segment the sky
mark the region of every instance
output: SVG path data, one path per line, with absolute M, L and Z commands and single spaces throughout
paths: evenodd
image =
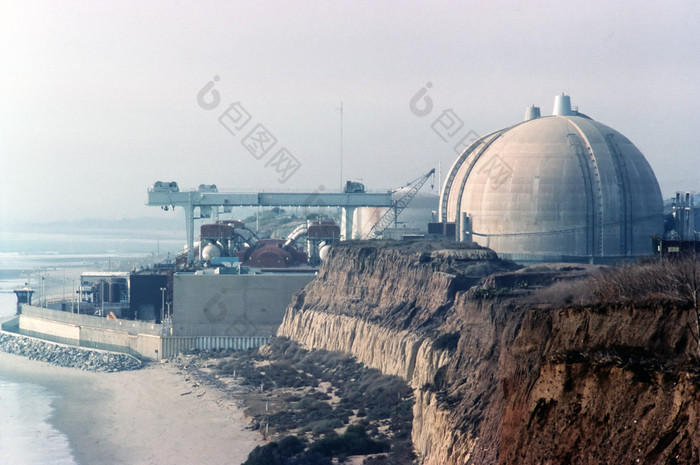
M 665 199 L 678 190 L 700 190 L 700 27 L 700 3 L 693 0 L 672 2 L 632 1 L 483 1 L 269 1 L 17 1 L 0 0 L 0 228 L 25 223 L 105 218 L 166 217 L 168 213 L 146 205 L 148 188 L 156 181 L 176 181 L 182 190 L 215 183 L 222 192 L 338 192 L 344 180 L 362 181 L 371 192 L 400 186 L 436 167 L 445 174 L 457 155 L 459 142 L 520 122 L 528 105 L 540 105 L 543 116 L 551 114 L 555 94 L 565 92 L 580 111 L 626 135 L 645 155 L 655 172 Z M 448 137 L 433 128 L 446 113 L 462 122 Z

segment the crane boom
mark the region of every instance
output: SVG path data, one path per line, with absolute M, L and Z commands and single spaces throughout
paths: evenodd
M 381 236 L 386 229 L 394 222 L 425 183 L 435 172 L 434 168 L 424 175 L 419 177 L 408 183 L 406 187 L 411 188 L 395 201 L 392 202 L 392 206 L 388 209 L 372 227 L 366 237 L 366 239 L 373 239 Z M 392 192 L 398 192 L 397 188 Z

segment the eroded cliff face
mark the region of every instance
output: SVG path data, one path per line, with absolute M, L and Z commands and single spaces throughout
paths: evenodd
M 512 264 L 502 262 L 489 250 L 433 243 L 387 244 L 360 242 L 337 245 L 317 277 L 291 303 L 278 334 L 295 339 L 307 347 L 351 353 L 368 366 L 405 378 L 415 389 L 413 440 L 417 452 L 425 464 L 551 463 L 700 463 L 699 404 L 696 344 L 687 327 L 690 311 L 653 303 L 644 308 L 614 307 L 543 308 L 522 297 L 529 285 L 545 286 L 578 271 L 516 272 Z

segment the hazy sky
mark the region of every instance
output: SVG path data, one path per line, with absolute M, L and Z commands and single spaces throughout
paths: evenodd
M 527 105 L 540 105 L 543 115 L 551 114 L 554 94 L 566 92 L 579 110 L 625 134 L 643 152 L 654 169 L 665 198 L 677 190 L 700 189 L 700 27 L 700 3 L 694 0 L 679 2 L 441 1 L 255 2 L 221 1 L 0 1 L 0 223 L 6 226 L 21 222 L 97 217 L 110 218 L 168 215 L 157 208 L 145 206 L 147 189 L 155 180 L 177 181 L 183 189 L 214 183 L 222 190 L 249 191 L 337 191 L 340 187 L 340 106 L 343 102 L 343 179 L 362 180 L 371 191 L 399 186 L 441 163 L 444 174 L 456 157 L 453 145 L 472 131 L 480 135 L 521 121 Z M 430 127 L 448 109 L 465 124 L 445 141 Z M 410 101 L 428 83 L 433 110 L 423 117 L 410 110 Z M 212 81 L 216 93 L 200 91 Z

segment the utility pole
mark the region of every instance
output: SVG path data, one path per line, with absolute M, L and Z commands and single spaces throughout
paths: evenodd
M 165 293 L 166 289 L 165 287 L 161 287 L 160 289 L 162 294 L 162 298 L 161 317 L 161 323 L 163 322 L 165 306 Z

